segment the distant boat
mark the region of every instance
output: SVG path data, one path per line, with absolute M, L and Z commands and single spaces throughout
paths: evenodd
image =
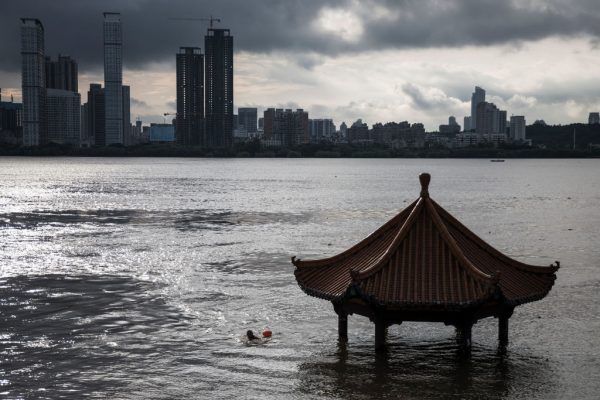
M 493 159 L 489 161 L 493 162 L 503 162 L 506 160 L 502 159 Z

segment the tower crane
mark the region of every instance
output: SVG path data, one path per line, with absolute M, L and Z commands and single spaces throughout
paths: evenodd
M 213 23 L 216 22 L 221 22 L 221 18 L 215 18 L 214 19 L 212 15 L 208 18 L 202 18 L 182 17 L 176 17 L 168 18 L 172 20 L 191 21 L 208 21 L 210 29 L 214 28 L 213 27 Z
M 175 116 L 177 115 L 177 113 L 173 113 L 165 112 L 167 113 L 163 113 L 163 121 L 165 125 L 166 123 L 166 116 L 172 115 Z

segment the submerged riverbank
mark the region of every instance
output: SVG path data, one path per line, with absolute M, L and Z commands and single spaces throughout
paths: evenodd
M 0 147 L 0 156 L 45 156 L 90 157 L 164 157 L 269 158 L 485 158 L 600 158 L 600 148 L 592 147 L 575 149 L 563 148 L 545 148 L 514 146 L 449 148 L 441 147 L 392 149 L 388 147 L 375 145 L 327 144 L 316 145 L 312 144 L 277 148 L 261 146 L 258 142 L 239 143 L 228 149 L 209 149 L 197 147 L 186 147 L 173 144 L 146 144 L 133 146 L 79 147 L 52 144 L 38 147 Z

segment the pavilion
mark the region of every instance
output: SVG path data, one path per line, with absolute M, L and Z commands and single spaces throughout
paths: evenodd
M 375 325 L 375 346 L 378 351 L 384 349 L 387 327 L 407 321 L 421 321 L 442 322 L 456 327 L 459 344 L 465 347 L 471 346 L 471 327 L 481 318 L 494 317 L 499 319 L 499 341 L 502 346 L 508 344 L 508 321 L 516 306 L 541 299 L 547 295 L 554 283 L 560 263 L 544 267 L 528 265 L 510 258 L 492 247 L 467 228 L 429 197 L 428 188 L 431 175 L 424 173 L 419 176 L 421 184 L 420 197 L 397 215 L 363 240 L 349 249 L 333 257 L 316 260 L 302 260 L 292 257 L 298 284 L 307 294 L 331 301 L 338 316 L 339 341 L 347 341 L 347 315 L 356 314 L 368 317 Z

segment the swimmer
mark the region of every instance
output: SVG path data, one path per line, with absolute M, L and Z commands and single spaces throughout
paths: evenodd
M 248 330 L 246 334 L 248 340 L 259 340 L 260 338 L 256 336 L 255 335 L 252 330 Z

